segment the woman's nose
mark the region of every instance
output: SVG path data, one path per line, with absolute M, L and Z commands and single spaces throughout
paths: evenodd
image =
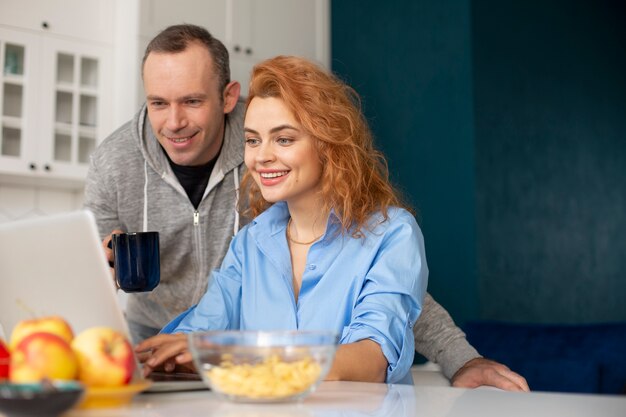
M 270 162 L 274 160 L 274 154 L 271 143 L 264 141 L 257 149 L 257 154 L 256 156 L 257 162 L 264 163 Z

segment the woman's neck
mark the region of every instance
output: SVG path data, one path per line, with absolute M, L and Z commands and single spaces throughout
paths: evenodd
M 300 207 L 293 205 L 288 205 L 291 218 L 289 225 L 289 236 L 293 241 L 300 242 L 307 242 L 312 240 L 316 240 L 325 233 L 328 213 L 324 213 L 321 204 L 318 205 L 310 205 L 306 207 Z

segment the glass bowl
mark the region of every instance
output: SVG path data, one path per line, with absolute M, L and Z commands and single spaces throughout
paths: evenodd
M 326 376 L 334 359 L 338 338 L 336 333 L 328 331 L 210 331 L 189 333 L 188 337 L 190 350 L 197 370 L 207 385 L 219 396 L 236 402 L 267 402 L 290 401 L 301 399 L 313 391 Z
M 0 414 L 5 414 L 12 417 L 25 416 L 31 417 L 40 416 L 52 417 L 57 416 L 75 406 L 80 400 L 84 393 L 84 388 L 82 384 L 72 381 L 48 381 L 46 380 L 40 383 L 12 383 L 8 382 L 0 383 Z

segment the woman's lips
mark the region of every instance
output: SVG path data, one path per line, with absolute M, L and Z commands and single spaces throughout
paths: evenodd
M 289 173 L 288 169 L 283 171 L 267 171 L 259 172 L 260 181 L 262 185 L 266 186 L 270 186 L 275 185 L 285 180 Z

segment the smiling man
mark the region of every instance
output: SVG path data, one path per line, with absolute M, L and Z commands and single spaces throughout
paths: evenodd
M 152 292 L 129 294 L 126 313 L 133 340 L 138 342 L 156 334 L 168 322 L 198 302 L 206 291 L 210 272 L 220 266 L 233 236 L 243 225 L 237 210 L 239 183 L 245 169 L 244 158 L 243 104 L 238 101 L 241 86 L 230 78 L 228 52 L 222 43 L 200 27 L 192 25 L 177 25 L 166 28 L 149 43 L 144 56 L 142 71 L 146 102 L 131 121 L 120 127 L 99 145 L 92 157 L 86 185 L 85 206 L 95 214 L 107 257 L 111 260 L 111 251 L 106 248 L 111 232 L 152 230 L 160 232 L 161 282 Z M 468 344 L 462 331 L 456 327 L 447 312 L 427 294 L 420 318 L 415 326 L 416 349 L 429 359 L 442 365 L 445 375 L 459 386 L 495 385 L 505 389 L 527 390 L 525 381 L 502 365 L 484 359 Z M 270 182 L 282 173 L 263 173 Z
M 95 213 L 101 235 L 106 241 L 113 230 L 131 231 L 154 230 L 160 232 L 161 282 L 153 292 L 128 294 L 127 317 L 134 341 L 139 341 L 154 334 L 173 317 L 197 302 L 205 291 L 209 273 L 221 263 L 231 238 L 240 227 L 236 207 L 238 184 L 242 174 L 243 148 L 243 105 L 238 102 L 240 85 L 235 81 L 230 81 L 228 53 L 223 44 L 203 29 L 195 26 L 183 25 L 168 28 L 150 42 L 145 53 L 142 71 L 146 102 L 132 121 L 124 125 L 102 142 L 92 157 L 86 188 L 85 206 Z
M 143 74 L 148 116 L 152 130 L 163 149 L 173 163 L 182 166 L 203 166 L 216 159 L 220 150 L 225 129 L 224 116 L 234 110 L 239 94 L 239 85 L 235 81 L 223 85 L 218 74 L 213 70 L 214 64 L 209 51 L 201 42 L 193 41 L 182 51 L 175 53 L 154 51 L 145 58 Z

